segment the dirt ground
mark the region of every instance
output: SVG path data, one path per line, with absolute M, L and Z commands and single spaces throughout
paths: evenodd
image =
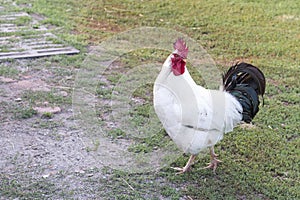
M 56 105 L 61 111 L 51 109 L 56 103 L 51 97 L 38 99 L 34 103 L 29 99 L 32 97 L 25 94 L 29 92 L 33 94 L 41 92 L 48 93 L 52 91 L 56 97 L 60 97 L 64 99 L 70 99 L 72 95 L 72 86 L 74 79 L 74 69 L 66 69 L 55 66 L 45 67 L 40 65 L 44 59 L 26 59 L 4 63 L 4 67 L 10 69 L 15 69 L 19 73 L 10 77 L 0 76 L 1 129 L 0 136 L 0 162 L 1 178 L 9 181 L 8 185 L 12 184 L 11 181 L 15 180 L 19 187 L 23 188 L 25 193 L 31 190 L 35 190 L 33 185 L 38 182 L 43 181 L 51 184 L 54 189 L 62 190 L 67 187 L 69 191 L 84 187 L 81 180 L 75 178 L 81 176 L 92 177 L 101 176 L 100 171 L 96 172 L 92 172 L 94 168 L 101 168 L 101 163 L 97 162 L 93 155 L 87 151 L 84 142 L 81 138 L 82 130 L 77 126 L 73 116 L 72 105 L 67 103 Z M 35 105 L 47 110 L 41 110 L 34 111 L 32 116 L 26 117 L 26 111 L 30 116 L 29 108 L 36 109 Z M 45 117 L 45 114 L 39 112 L 49 113 L 54 112 L 49 118 Z M 45 194 L 52 191 L 46 188 L 45 188 Z M 60 176 L 64 176 L 64 178 L 57 181 Z M 10 187 L 16 187 L 14 184 Z M 45 102 L 37 102 L 41 100 Z

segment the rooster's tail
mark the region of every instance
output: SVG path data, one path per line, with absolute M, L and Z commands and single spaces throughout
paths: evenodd
M 242 120 L 248 123 L 252 121 L 259 109 L 259 95 L 263 96 L 265 91 L 265 87 L 266 83 L 264 75 L 258 68 L 250 64 L 244 63 L 238 63 L 230 68 L 223 76 L 223 84 L 224 90 L 228 91 L 231 95 L 235 96 L 238 101 L 239 101 L 243 108 L 243 118 Z

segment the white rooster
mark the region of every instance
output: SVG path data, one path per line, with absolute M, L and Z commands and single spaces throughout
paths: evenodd
M 168 57 L 164 63 L 160 72 L 154 84 L 154 105 L 155 111 L 166 131 L 179 148 L 191 155 L 186 165 L 182 168 L 176 167 L 175 169 L 182 173 L 186 172 L 190 167 L 199 152 L 210 147 L 211 163 L 205 168 L 212 168 L 215 172 L 217 165 L 220 161 L 214 151 L 214 145 L 223 138 L 223 134 L 232 131 L 235 126 L 242 121 L 249 123 L 258 111 L 259 100 L 258 95 L 263 95 L 265 90 L 265 78 L 262 72 L 255 66 L 245 63 L 240 63 L 231 67 L 223 77 L 223 83 L 222 90 L 212 90 L 206 89 L 196 84 L 190 75 L 186 67 L 186 61 L 188 52 L 188 48 L 182 38 L 178 39 L 174 44 L 174 50 Z

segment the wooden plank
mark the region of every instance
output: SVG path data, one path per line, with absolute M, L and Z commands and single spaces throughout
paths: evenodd
M 39 57 L 56 55 L 67 54 L 76 54 L 80 52 L 80 51 L 74 48 L 67 48 L 63 49 L 58 49 L 50 51 L 45 51 L 47 50 L 41 51 L 35 51 L 25 52 L 27 51 L 21 52 L 14 52 L 4 53 L 0 53 L 0 59 L 8 59 L 25 58 L 32 58 Z
M 16 20 L 17 18 L 24 17 L 29 17 L 31 16 L 27 13 L 23 12 L 19 13 L 13 13 L 5 15 L 0 15 L 0 20 L 4 20 L 9 21 Z
M 37 22 L 32 18 L 32 22 L 22 25 L 16 25 L 15 21 L 22 17 L 31 17 L 28 13 L 22 12 L 18 13 L 7 13 L 4 15 L 0 15 L 0 32 L 9 34 L 1 34 L 4 36 L 0 36 L 0 59 L 21 58 L 28 58 L 44 56 L 48 56 L 64 54 L 75 54 L 80 52 L 80 51 L 66 44 L 62 41 L 58 39 L 55 35 L 49 32 L 45 26 L 39 25 L 38 28 L 33 28 Z M 22 32 L 22 34 L 19 33 Z

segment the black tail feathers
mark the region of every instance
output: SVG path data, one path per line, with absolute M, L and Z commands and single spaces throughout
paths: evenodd
M 259 109 L 259 95 L 263 96 L 265 92 L 265 87 L 266 83 L 264 75 L 261 70 L 254 66 L 250 64 L 242 62 L 230 67 L 228 71 L 223 76 L 223 83 L 224 89 L 230 93 L 238 99 L 243 108 L 243 118 L 242 120 L 248 123 L 252 121 Z

